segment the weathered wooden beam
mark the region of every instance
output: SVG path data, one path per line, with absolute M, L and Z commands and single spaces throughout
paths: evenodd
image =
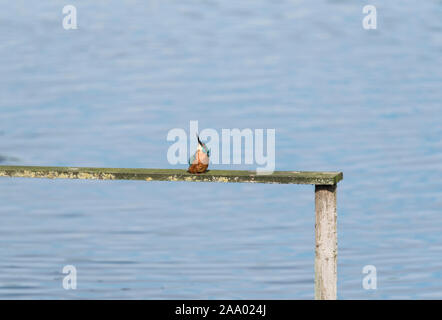
M 172 169 L 141 169 L 119 168 L 97 168 L 75 167 L 51 167 L 29 166 L 0 166 L 0 176 L 13 177 L 42 178 L 89 179 L 118 180 L 170 181 L 216 182 L 270 183 L 283 184 L 302 184 L 325 185 L 334 185 L 344 178 L 342 172 L 308 172 L 286 171 L 277 171 L 268 175 L 259 175 L 254 171 L 222 170 L 210 170 L 203 174 L 190 174 L 186 170 Z
M 315 238 L 316 242 L 315 255 L 315 299 L 322 300 L 335 300 L 337 297 L 337 211 L 336 196 L 337 185 L 315 185 L 315 209 L 316 213 L 315 224 Z
M 172 169 L 138 169 L 104 168 L 62 167 L 16 166 L 0 166 L 0 176 L 9 177 L 82 179 L 123 180 L 168 181 L 219 182 L 268 183 L 285 184 L 315 184 L 315 238 L 316 242 L 315 253 L 315 299 L 337 299 L 337 209 L 336 197 L 337 183 L 344 178 L 342 172 L 315 172 L 277 171 L 268 175 L 257 175 L 255 171 L 211 170 L 203 174 L 190 174 L 186 170 Z

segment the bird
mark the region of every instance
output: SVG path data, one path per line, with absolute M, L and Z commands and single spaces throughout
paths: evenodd
M 194 174 L 198 174 L 206 172 L 209 164 L 210 152 L 210 151 L 203 142 L 202 143 L 197 133 L 198 146 L 197 149 L 195 153 L 189 160 L 189 165 L 188 172 Z

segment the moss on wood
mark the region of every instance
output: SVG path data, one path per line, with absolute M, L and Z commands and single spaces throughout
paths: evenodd
M 282 184 L 302 184 L 325 185 L 332 185 L 337 183 L 344 178 L 342 172 L 319 172 L 277 171 L 268 175 L 259 175 L 254 171 L 222 170 L 210 170 L 202 174 L 190 174 L 186 170 L 174 169 L 151 169 L 119 168 L 97 168 L 75 167 L 51 167 L 29 166 L 0 166 L 0 176 L 9 177 L 44 178 L 55 179 L 55 178 L 74 179 L 124 180 L 165 181 L 215 182 L 271 183 Z

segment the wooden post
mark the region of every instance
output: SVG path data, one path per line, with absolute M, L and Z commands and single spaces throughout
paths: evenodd
M 268 175 L 259 175 L 254 171 L 222 170 L 210 170 L 203 174 L 191 174 L 185 170 L 181 169 L 116 168 L 55 167 L 29 166 L 0 166 L 0 177 L 42 178 L 57 179 L 89 179 L 112 180 L 174 181 L 205 182 L 240 183 L 302 184 L 315 184 L 315 201 L 316 219 L 315 230 L 316 234 L 315 281 L 315 299 L 336 299 L 337 295 L 337 233 L 336 190 L 337 183 L 343 179 L 343 172 L 276 171 Z
M 315 211 L 316 215 L 315 222 L 315 239 L 316 243 L 315 256 L 315 299 L 320 300 L 335 300 L 337 297 L 337 215 L 336 194 L 337 185 L 315 185 Z

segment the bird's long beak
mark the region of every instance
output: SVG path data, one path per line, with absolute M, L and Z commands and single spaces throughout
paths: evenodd
M 199 145 L 203 146 L 202 145 L 202 142 L 200 141 L 199 136 L 200 135 L 196 134 Z

